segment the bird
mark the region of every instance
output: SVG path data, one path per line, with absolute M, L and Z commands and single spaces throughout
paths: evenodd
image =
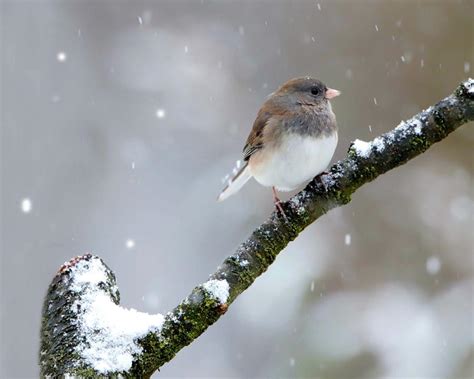
M 307 76 L 289 80 L 279 87 L 274 93 L 270 94 L 259 110 L 251 131 L 243 148 L 243 161 L 239 161 L 225 187 L 218 197 L 218 201 L 222 201 L 238 192 L 252 177 L 261 185 L 272 188 L 273 200 L 277 209 L 285 216 L 277 191 L 291 191 L 323 172 L 328 167 L 336 148 L 338 140 L 338 131 L 336 118 L 331 106 L 330 100 L 340 95 L 340 91 L 328 87 L 318 79 Z

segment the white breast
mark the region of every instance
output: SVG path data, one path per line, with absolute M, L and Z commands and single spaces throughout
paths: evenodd
M 272 150 L 262 151 L 260 157 L 256 157 L 255 162 L 250 161 L 250 166 L 251 172 L 255 179 L 261 184 L 265 186 L 275 186 L 278 190 L 285 191 L 289 191 L 295 189 L 303 183 L 311 179 L 325 170 L 329 164 L 336 148 L 338 139 L 337 131 L 330 136 L 317 138 L 309 137 L 303 137 L 297 134 L 289 134 L 278 148 Z

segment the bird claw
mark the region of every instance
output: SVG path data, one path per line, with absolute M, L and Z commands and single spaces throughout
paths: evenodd
M 281 202 L 279 199 L 274 203 L 276 208 L 278 212 L 280 212 L 284 219 L 288 222 L 288 219 L 285 213 L 281 204 Z
M 277 211 L 279 211 L 285 220 L 286 221 L 288 222 L 288 219 L 285 213 L 281 204 L 281 200 L 278 197 L 275 187 L 272 187 L 273 196 L 274 200 L 275 208 L 276 206 Z

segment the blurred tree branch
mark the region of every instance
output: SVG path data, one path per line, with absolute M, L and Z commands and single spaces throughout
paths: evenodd
M 283 249 L 305 228 L 331 209 L 348 203 L 356 190 L 385 172 L 401 165 L 425 151 L 435 143 L 440 141 L 463 124 L 474 120 L 474 80 L 470 79 L 458 86 L 453 94 L 390 131 L 369 142 L 356 141 L 351 144 L 347 157 L 332 166 L 329 173 L 314 179 L 299 193 L 283 205 L 288 221 L 274 213 L 241 244 L 235 253 L 227 258 L 207 282 L 194 288 L 189 296 L 164 317 L 162 325 L 152 325 L 145 333 L 134 338 L 137 347 L 129 351 L 131 359 L 128 365 L 113 365 L 102 358 L 102 366 L 95 365 L 97 356 L 85 358 L 78 345 L 91 349 L 101 334 L 114 334 L 113 325 L 105 327 L 98 323 L 93 324 L 92 332 L 86 334 L 79 332 L 87 317 L 110 317 L 111 310 L 107 307 L 109 314 L 98 306 L 94 296 L 106 296 L 119 310 L 119 296 L 113 273 L 100 259 L 89 254 L 75 258 L 63 266 L 52 281 L 45 299 L 42 318 L 40 364 L 42 376 L 55 377 L 66 374 L 87 377 L 107 376 L 148 377 L 175 356 L 177 352 L 194 340 L 225 313 L 229 305 L 265 271 Z M 102 344 L 96 356 L 115 346 Z

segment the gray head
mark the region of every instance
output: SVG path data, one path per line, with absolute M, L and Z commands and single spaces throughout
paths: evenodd
M 291 121 L 283 124 L 293 132 L 303 135 L 311 135 L 316 137 L 322 134 L 326 135 L 330 135 L 337 130 L 337 126 L 336 119 L 331 107 L 329 100 L 339 95 L 339 91 L 329 88 L 319 80 L 309 77 L 290 79 L 278 89 L 272 96 L 271 102 L 276 109 L 284 109 L 291 117 Z
M 278 96 L 289 96 L 295 99 L 299 103 L 306 105 L 318 105 L 327 104 L 328 100 L 337 96 L 341 93 L 334 89 L 328 88 L 323 82 L 311 77 L 301 77 L 292 79 L 283 84 L 274 94 Z

